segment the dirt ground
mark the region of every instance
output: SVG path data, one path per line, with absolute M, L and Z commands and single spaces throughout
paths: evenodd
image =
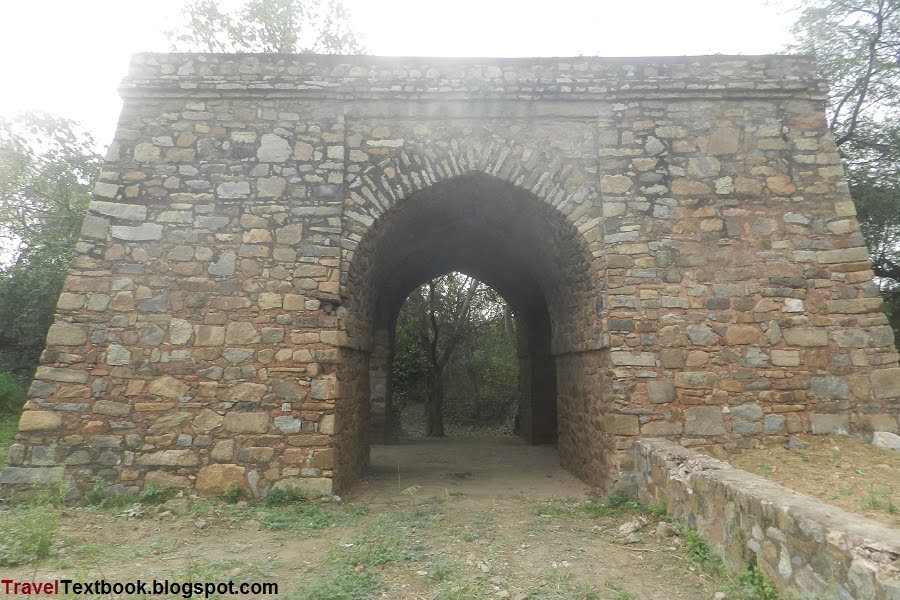
M 2 577 L 26 580 L 61 578 L 123 580 L 141 578 L 271 581 L 279 583 L 279 597 L 297 599 L 380 598 L 404 600 L 440 598 L 583 599 L 709 599 L 718 588 L 686 558 L 681 538 L 656 535 L 657 517 L 648 514 L 643 525 L 634 512 L 609 516 L 584 511 L 589 489 L 559 467 L 555 447 L 528 447 L 516 439 L 426 440 L 372 448 L 372 470 L 349 497 L 298 517 L 287 508 L 281 514 L 255 506 L 226 505 L 220 502 L 194 501 L 186 513 L 177 515 L 164 508 L 114 509 L 64 508 L 57 553 L 34 566 L 0 568 Z M 640 527 L 630 541 L 618 528 L 627 521 Z
M 734 466 L 762 476 L 790 488 L 851 512 L 857 513 L 895 527 L 900 527 L 900 453 L 875 447 L 849 436 L 824 436 L 802 435 L 797 437 L 807 446 L 802 450 L 789 450 L 783 446 L 749 451 L 729 458 L 728 462 Z

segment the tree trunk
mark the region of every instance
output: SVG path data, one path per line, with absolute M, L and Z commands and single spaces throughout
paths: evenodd
M 426 422 L 426 435 L 434 437 L 444 437 L 444 432 L 442 408 L 443 404 L 443 385 L 442 374 L 440 370 L 430 369 L 428 379 L 428 396 L 426 400 L 425 410 Z

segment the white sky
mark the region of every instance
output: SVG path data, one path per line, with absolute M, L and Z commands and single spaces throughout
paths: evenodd
M 641 56 L 709 54 L 763 54 L 781 51 L 790 40 L 788 29 L 794 17 L 767 0 L 544 0 L 344 0 L 355 29 L 363 35 L 368 53 L 380 55 L 455 56 Z M 126 73 L 130 54 L 141 51 L 168 51 L 168 43 L 162 32 L 175 24 L 183 0 L 6 0 L 0 24 L 0 115 L 9 116 L 27 109 L 59 114 L 81 121 L 104 147 L 111 140 L 120 108 L 116 87 Z

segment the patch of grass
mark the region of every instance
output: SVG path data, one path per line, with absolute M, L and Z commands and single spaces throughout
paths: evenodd
M 156 506 L 162 504 L 176 497 L 179 491 L 173 486 L 169 485 L 160 486 L 152 482 L 150 482 L 145 485 L 143 490 L 138 494 L 138 501 L 144 504 Z
M 301 583 L 295 587 L 287 597 L 291 600 L 361 600 L 374 597 L 383 587 L 383 581 L 380 575 L 372 568 L 352 569 L 341 563 L 328 565 L 325 569 L 317 570 L 315 580 Z
M 24 382 L 9 372 L 0 372 L 0 418 L 10 417 L 15 419 L 21 411 L 26 398 L 27 388 Z
M 891 498 L 892 491 L 890 488 L 878 489 L 873 484 L 862 503 L 863 508 L 870 509 L 880 510 L 890 514 L 896 514 L 900 513 L 900 507 Z
M 230 481 L 225 484 L 222 494 L 225 501 L 230 504 L 235 504 L 244 498 L 244 490 L 239 484 L 233 481 Z
M 591 499 L 581 502 L 570 500 L 550 500 L 535 507 L 532 511 L 539 516 L 546 517 L 576 517 L 585 516 L 592 519 L 603 518 L 615 518 L 635 514 L 661 518 L 666 515 L 666 509 L 664 505 L 654 506 L 646 505 L 622 492 L 616 492 L 602 499 Z
M 292 504 L 269 510 L 263 510 L 260 519 L 261 524 L 266 528 L 272 530 L 282 530 L 300 534 L 307 534 L 320 531 L 368 513 L 368 509 L 364 507 L 351 505 L 328 503 L 321 501 L 314 501 L 303 504 Z
M 295 504 L 304 504 L 310 501 L 307 493 L 297 486 L 287 485 L 288 486 L 278 487 L 271 490 L 264 500 L 265 507 L 282 507 Z
M 625 590 L 617 584 L 609 580 L 604 582 L 604 586 L 617 593 L 611 600 L 637 600 L 638 597 Z
M 57 486 L 49 486 L 39 490 L 29 499 L 16 504 L 0 516 L 0 566 L 10 566 L 28 564 L 50 556 L 55 548 L 58 529 L 65 493 L 65 486 L 61 483 Z
M 767 580 L 759 569 L 754 565 L 749 565 L 746 571 L 736 573 L 723 563 L 721 558 L 714 553 L 709 545 L 701 535 L 695 530 L 690 529 L 683 531 L 687 556 L 705 573 L 720 582 L 718 585 L 726 595 L 729 600 L 784 600 L 772 583 Z
M 0 416 L 0 472 L 8 465 L 9 454 L 10 448 L 15 441 L 15 437 L 17 433 L 18 417 L 14 416 Z
M 541 574 L 538 584 L 523 591 L 530 600 L 602 600 L 603 596 L 596 590 L 589 586 L 579 585 L 574 582 L 574 576 L 566 570 L 557 568 Z

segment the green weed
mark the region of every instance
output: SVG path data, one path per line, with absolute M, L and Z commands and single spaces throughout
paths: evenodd
M 713 553 L 712 549 L 702 536 L 695 529 L 683 530 L 686 552 L 689 557 L 703 572 L 719 581 L 719 586 L 730 600 L 783 600 L 778 591 L 764 576 L 756 565 L 747 565 L 747 571 L 736 573 L 724 564 L 721 558 Z
M 290 504 L 273 510 L 263 511 L 260 521 L 265 528 L 272 530 L 282 530 L 297 533 L 309 534 L 331 527 L 368 513 L 366 507 L 328 503 L 320 501 L 314 501 L 303 504 Z
M 145 485 L 143 490 L 138 494 L 138 501 L 147 505 L 160 505 L 176 497 L 178 493 L 177 489 L 170 485 L 159 486 L 153 482 L 150 482 Z
M 64 483 L 38 490 L 31 498 L 11 506 L 10 510 L 0 513 L 0 566 L 11 566 L 31 563 L 49 556 L 54 550 L 65 492 Z
M 8 372 L 0 372 L 0 418 L 8 416 L 18 416 L 26 399 L 27 388 L 19 378 Z
M 636 514 L 660 518 L 666 516 L 666 508 L 662 505 L 654 506 L 646 505 L 622 492 L 616 492 L 602 499 L 591 499 L 581 502 L 569 500 L 551 500 L 534 507 L 533 512 L 539 516 L 546 517 L 573 517 L 586 516 L 593 519 L 602 518 L 614 518 Z
M 278 487 L 271 490 L 264 500 L 265 507 L 282 507 L 295 504 L 303 504 L 309 502 L 309 497 L 307 493 L 297 486 L 287 485 L 288 486 Z
M 373 597 L 383 588 L 383 582 L 379 574 L 372 568 L 364 568 L 360 569 L 348 568 L 346 564 L 338 563 L 329 565 L 325 568 L 318 571 L 314 580 L 298 584 L 287 598 L 291 600 L 360 600 Z
M 877 489 L 873 484 L 862 504 L 863 508 L 870 509 L 880 510 L 890 514 L 896 514 L 900 513 L 900 507 L 891 498 L 892 490 L 889 488 Z
M 18 418 L 14 416 L 0 416 L 0 472 L 8 465 L 9 453 L 10 448 L 15 441 L 15 437 L 18 431 Z
M 222 493 L 224 500 L 230 504 L 235 504 L 244 498 L 244 490 L 239 484 L 233 481 L 228 481 L 224 487 Z

